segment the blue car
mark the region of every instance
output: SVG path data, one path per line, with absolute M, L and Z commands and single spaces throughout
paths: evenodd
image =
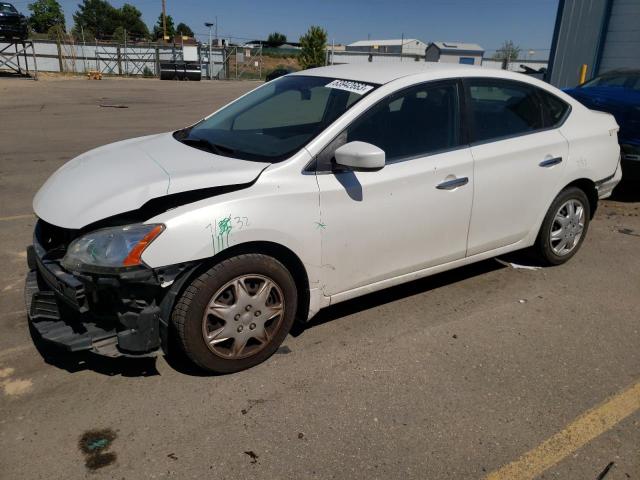
M 589 108 L 606 112 L 613 114 L 620 126 L 619 139 L 622 152 L 624 177 L 629 178 L 632 174 L 635 179 L 640 171 L 640 70 L 615 70 L 597 77 L 575 88 L 565 90 L 565 92 L 573 97 Z

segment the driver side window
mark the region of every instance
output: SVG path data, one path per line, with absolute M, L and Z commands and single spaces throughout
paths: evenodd
M 381 101 L 355 121 L 346 131 L 345 142 L 360 141 L 375 145 L 385 151 L 387 162 L 424 156 L 440 151 L 460 146 L 460 121 L 457 82 L 434 84 L 424 84 L 408 88 L 392 95 Z

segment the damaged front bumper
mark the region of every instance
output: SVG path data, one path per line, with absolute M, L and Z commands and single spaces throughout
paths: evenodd
M 60 255 L 51 255 L 38 243 L 37 226 L 33 245 L 27 248 L 27 258 L 29 269 L 25 285 L 25 302 L 30 325 L 44 341 L 52 343 L 72 352 L 89 351 L 110 357 L 125 356 L 150 356 L 162 346 L 166 348 L 167 333 L 170 314 L 179 289 L 192 265 L 183 264 L 156 270 L 144 267 L 109 275 L 73 274 L 66 271 L 59 265 Z

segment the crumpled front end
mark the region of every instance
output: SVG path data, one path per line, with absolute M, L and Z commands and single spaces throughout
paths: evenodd
M 143 266 L 111 274 L 82 274 L 67 272 L 60 263 L 70 242 L 79 235 L 79 231 L 60 228 L 39 220 L 36 225 L 32 246 L 28 247 L 27 254 L 29 270 L 25 286 L 25 302 L 30 323 L 42 339 L 71 351 L 90 351 L 109 356 L 146 356 L 158 350 L 166 336 L 170 308 L 175 294 L 171 294 L 175 279 L 190 268 L 188 263 L 156 270 Z

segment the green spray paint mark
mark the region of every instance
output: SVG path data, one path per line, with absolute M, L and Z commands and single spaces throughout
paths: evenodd
M 229 246 L 229 235 L 233 228 L 231 224 L 231 214 L 229 216 L 217 221 L 216 235 L 217 241 L 217 247 L 219 251 Z

